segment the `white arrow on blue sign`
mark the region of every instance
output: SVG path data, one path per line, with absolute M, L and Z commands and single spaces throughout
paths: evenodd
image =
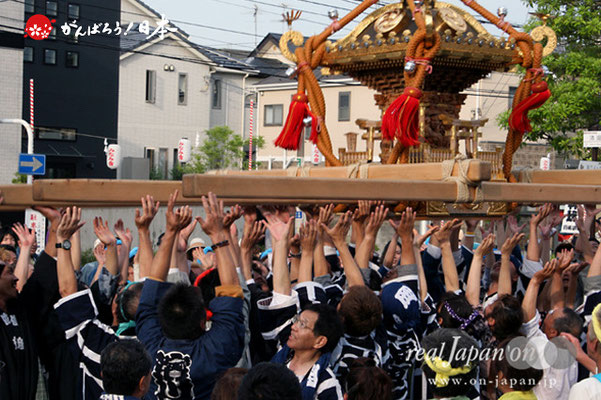
M 31 175 L 44 175 L 46 171 L 46 156 L 42 154 L 26 154 L 22 153 L 19 155 L 18 170 L 18 174 Z

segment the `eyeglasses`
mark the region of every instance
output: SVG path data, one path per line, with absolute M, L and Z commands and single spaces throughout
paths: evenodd
M 308 329 L 313 330 L 313 328 L 309 327 L 307 323 L 304 321 L 300 319 L 300 314 L 298 314 L 292 319 L 293 324 L 297 324 L 301 329 Z

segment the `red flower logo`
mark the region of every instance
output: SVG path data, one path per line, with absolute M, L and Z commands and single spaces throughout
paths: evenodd
M 25 33 L 25 37 L 29 37 L 35 40 L 42 40 L 47 38 L 51 32 L 53 28 L 52 23 L 56 22 L 56 19 L 49 20 L 46 16 L 39 14 L 30 17 L 26 24 Z

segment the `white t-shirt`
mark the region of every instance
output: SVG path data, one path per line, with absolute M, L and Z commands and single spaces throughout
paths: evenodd
M 569 393 L 569 400 L 597 400 L 601 399 L 601 382 L 594 377 L 590 377 L 579 382 L 573 386 Z

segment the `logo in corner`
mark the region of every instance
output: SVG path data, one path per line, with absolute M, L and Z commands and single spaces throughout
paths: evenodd
M 45 15 L 37 14 L 32 16 L 26 21 L 25 36 L 35 40 L 42 40 L 47 38 L 50 34 L 53 28 L 52 23 L 56 22 L 56 19 L 49 20 Z

